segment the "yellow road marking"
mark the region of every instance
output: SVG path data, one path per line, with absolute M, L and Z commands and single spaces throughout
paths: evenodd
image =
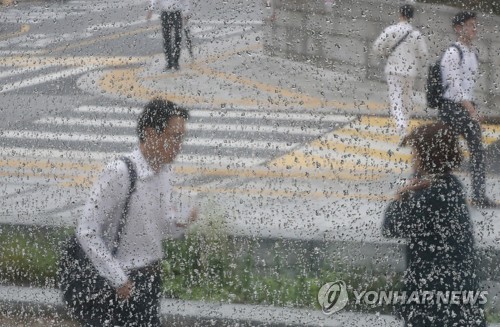
M 493 132 L 491 133 L 496 133 L 500 132 L 500 124 L 483 124 L 482 126 L 483 130 Z
M 499 138 L 493 137 L 483 137 L 483 143 L 486 143 L 484 144 L 489 145 L 498 141 L 499 141 Z
M 395 128 L 396 126 L 393 118 L 384 116 L 383 117 L 379 116 L 365 116 L 367 115 L 361 117 L 360 121 L 360 125 L 365 126 L 370 126 L 386 128 Z M 423 124 L 432 122 L 435 120 L 417 119 L 411 119 L 409 122 L 409 130 L 410 130 Z
M 312 146 L 321 149 L 333 150 L 338 153 L 344 154 L 348 154 L 361 155 L 367 157 L 377 158 L 392 162 L 410 162 L 412 157 L 411 154 L 400 153 L 396 151 L 391 151 L 387 149 L 379 149 L 362 146 L 351 145 L 347 145 L 341 142 L 335 141 L 316 140 L 309 144 Z
M 64 180 L 57 185 L 65 187 L 83 186 L 86 187 L 90 186 L 103 169 L 104 164 L 99 162 L 91 163 L 83 163 L 68 161 L 62 161 L 46 159 L 41 160 L 33 159 L 9 159 L 7 160 L 0 160 L 0 166 L 7 169 L 11 168 L 10 172 L 6 170 L 2 176 L 14 176 L 21 177 L 25 176 L 42 177 L 57 180 Z M 231 169 L 214 167 L 188 166 L 176 166 L 174 168 L 175 172 L 182 175 L 191 175 L 196 174 L 204 176 L 233 177 L 258 178 L 276 178 L 334 180 L 368 180 L 381 177 L 364 172 L 354 173 L 350 172 L 321 170 L 289 170 L 273 169 L 269 167 L 260 167 L 236 169 Z
M 369 126 L 385 128 L 396 128 L 394 121 L 391 117 L 367 116 L 362 116 L 359 124 L 363 126 Z M 377 138 L 378 139 L 383 140 L 384 136 L 377 137 L 377 133 L 363 130 L 362 128 L 358 129 L 354 129 L 347 127 L 334 132 L 337 134 L 356 135 L 362 135 L 373 139 Z M 411 119 L 409 123 L 409 131 L 423 124 L 436 122 L 438 120 L 432 119 Z M 484 134 L 490 133 L 495 134 L 499 133 L 500 129 L 500 124 L 485 124 L 481 126 Z M 490 144 L 498 140 L 498 137 L 492 136 L 483 136 L 483 143 Z M 400 141 L 393 142 L 398 136 L 387 134 L 388 141 L 392 143 L 397 143 Z
M 146 100 L 149 100 L 154 97 L 166 98 L 172 101 L 182 103 L 186 105 L 200 105 L 209 103 L 219 105 L 227 104 L 227 100 L 212 100 L 193 95 L 185 95 L 152 89 L 147 88 L 139 83 L 140 77 L 137 75 L 144 69 L 138 68 L 133 69 L 122 69 L 106 72 L 99 81 L 99 86 L 105 91 L 109 93 L 117 93 L 129 97 L 138 98 Z M 240 104 L 247 105 L 255 104 L 255 101 L 236 101 Z
M 63 187 L 73 188 L 76 187 L 90 188 L 94 183 L 96 179 L 95 177 L 81 176 L 76 176 L 69 181 L 58 183 L 58 186 Z
M 23 24 L 20 28 L 20 30 L 16 32 L 0 35 L 0 40 L 4 40 L 15 37 L 19 36 L 26 33 L 30 30 L 30 25 L 26 24 Z
M 376 141 L 389 143 L 394 145 L 394 147 L 398 145 L 400 141 L 400 137 L 398 135 L 384 134 L 368 131 L 362 130 L 358 130 L 347 128 L 343 128 L 333 132 L 334 135 L 340 136 L 339 140 L 342 142 L 343 141 L 351 140 L 351 142 L 361 141 L 363 139 Z

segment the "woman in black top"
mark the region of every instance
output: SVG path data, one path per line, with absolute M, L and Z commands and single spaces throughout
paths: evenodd
M 462 185 L 451 171 L 461 163 L 461 155 L 456 136 L 444 125 L 439 123 L 419 127 L 404 139 L 403 145 L 410 145 L 413 150 L 414 179 L 397 192 L 396 199 L 389 204 L 386 210 L 383 226 L 383 235 L 387 237 L 405 238 L 409 241 L 406 250 L 407 268 L 405 272 L 404 282 L 406 295 L 416 292 L 425 297 L 425 292 L 430 292 L 425 301 L 421 300 L 402 305 L 401 314 L 407 326 L 486 326 L 483 311 L 478 303 L 481 297 L 473 304 L 465 304 L 460 294 L 460 303 L 450 304 L 437 298 L 438 291 L 478 292 L 478 287 L 475 266 L 476 252 L 474 246 L 473 228 Z

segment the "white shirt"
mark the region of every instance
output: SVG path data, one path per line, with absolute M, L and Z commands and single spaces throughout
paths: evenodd
M 175 178 L 170 165 L 166 165 L 160 172 L 156 173 L 150 168 L 138 147 L 129 157 L 135 165 L 137 174 L 136 189 L 130 198 L 128 215 L 116 257 L 112 255 L 113 243 L 124 206 L 130 183 L 129 175 L 126 164 L 121 160 L 114 161 L 107 166 L 98 180 L 91 189 L 89 197 L 77 226 L 76 233 L 81 244 L 87 255 L 101 275 L 109 280 L 114 287 L 119 287 L 127 281 L 127 272 L 133 269 L 140 268 L 163 258 L 162 241 L 167 238 L 179 236 L 183 231 L 175 224 L 180 220 L 186 221 L 191 209 L 180 205 L 179 196 L 172 190 Z
M 151 0 L 151 9 L 154 9 L 158 7 L 161 11 L 181 11 L 182 14 L 185 15 L 189 14 L 191 7 L 190 0 Z
M 400 22 L 386 28 L 375 41 L 373 47 L 373 51 L 379 55 L 386 57 L 388 56 L 385 72 L 386 75 L 417 76 L 419 69 L 425 66 L 428 52 L 426 42 L 420 32 L 416 30 L 407 22 Z M 397 42 L 403 38 L 409 31 L 410 33 L 405 40 L 396 47 L 391 54 L 390 51 Z
M 477 58 L 477 54 L 475 48 L 465 46 L 459 42 L 455 43 L 459 46 L 462 51 L 463 57 L 461 61 L 459 51 L 455 47 L 451 46 L 445 51 L 441 61 L 441 70 L 444 87 L 447 88 L 444 93 L 443 98 L 456 102 L 460 102 L 464 100 L 473 101 L 474 99 L 474 92 L 477 79 L 479 66 Z

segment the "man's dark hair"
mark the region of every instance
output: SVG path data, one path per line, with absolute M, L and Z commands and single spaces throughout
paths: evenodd
M 190 118 L 187 110 L 170 101 L 157 98 L 150 101 L 144 108 L 138 119 L 137 132 L 140 142 L 145 141 L 145 130 L 148 128 L 153 128 L 158 133 L 163 133 L 171 118 L 176 117 L 180 117 L 186 119 Z
M 452 22 L 453 27 L 457 26 L 458 25 L 464 25 L 464 23 L 470 19 L 475 19 L 477 16 L 475 12 L 467 11 L 463 11 L 458 13 L 453 17 Z
M 401 16 L 407 19 L 412 19 L 414 15 L 414 7 L 411 5 L 407 4 L 401 6 L 399 11 Z
M 457 136 L 449 127 L 442 123 L 434 123 L 420 126 L 411 131 L 411 133 L 404 138 L 402 142 L 402 146 L 412 146 L 415 152 L 414 155 L 419 159 L 423 169 L 428 173 L 434 174 L 445 173 L 449 172 L 458 167 L 462 161 L 462 154 L 459 145 Z

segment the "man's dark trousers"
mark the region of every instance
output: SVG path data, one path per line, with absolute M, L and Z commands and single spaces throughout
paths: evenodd
M 476 120 L 473 119 L 467 109 L 460 104 L 446 99 L 439 110 L 439 117 L 441 121 L 451 128 L 453 132 L 464 137 L 465 138 L 470 155 L 470 161 L 472 182 L 473 194 L 473 200 L 482 200 L 485 196 L 485 175 L 484 150 L 482 142 L 482 135 L 480 123 Z
M 164 52 L 166 57 L 167 69 L 179 69 L 179 62 L 181 46 L 182 36 L 182 16 L 181 11 L 162 11 L 161 14 L 161 22 L 164 44 Z

